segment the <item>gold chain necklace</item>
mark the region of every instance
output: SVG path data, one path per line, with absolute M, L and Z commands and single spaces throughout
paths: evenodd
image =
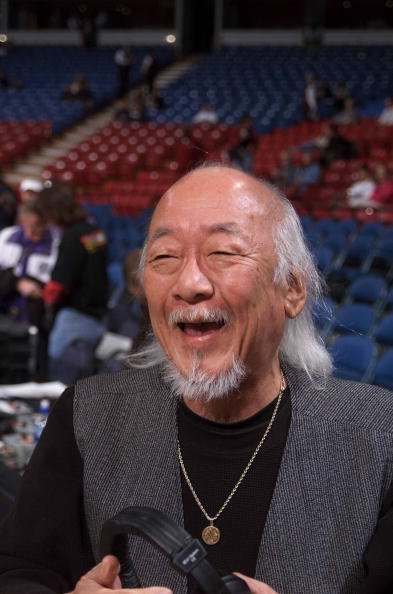
M 213 516 L 209 515 L 201 502 L 192 484 L 185 467 L 179 440 L 178 441 L 178 455 L 181 469 L 186 482 L 193 496 L 195 501 L 205 517 L 209 521 L 209 525 L 204 528 L 202 532 L 202 538 L 205 543 L 209 545 L 213 545 L 218 543 L 221 535 L 219 528 L 213 524 L 222 513 L 229 503 L 236 492 L 254 461 L 258 453 L 266 439 L 276 418 L 286 384 L 285 378 L 281 369 L 281 377 L 280 390 L 277 398 L 277 402 L 273 411 L 270 421 L 249 461 L 245 467 L 233 488 L 217 513 Z

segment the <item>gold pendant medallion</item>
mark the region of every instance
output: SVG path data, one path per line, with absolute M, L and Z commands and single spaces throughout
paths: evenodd
M 202 538 L 205 544 L 212 545 L 214 545 L 218 543 L 220 539 L 220 531 L 217 527 L 212 524 L 206 527 L 205 527 L 203 531 L 202 532 Z

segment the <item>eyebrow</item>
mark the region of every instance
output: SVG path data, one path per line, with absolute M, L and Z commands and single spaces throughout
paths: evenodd
M 244 234 L 241 226 L 235 222 L 225 222 L 212 225 L 207 228 L 208 234 L 213 234 L 220 233 L 232 236 L 244 236 Z M 168 227 L 158 227 L 153 233 L 150 239 L 150 244 L 161 238 L 166 236 L 170 236 L 175 234 L 175 230 Z
M 173 235 L 174 231 L 167 227 L 158 227 L 151 236 L 150 241 L 152 243 L 162 237 L 169 235 Z
M 237 235 L 235 236 L 243 235 L 242 227 L 235 222 L 224 222 L 222 223 L 216 224 L 209 227 L 208 230 L 211 234 L 216 233 L 221 233 L 231 235 Z

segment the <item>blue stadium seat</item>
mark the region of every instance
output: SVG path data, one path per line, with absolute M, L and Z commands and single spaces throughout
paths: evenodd
M 393 349 L 390 349 L 384 353 L 378 361 L 374 370 L 373 383 L 380 386 L 384 387 L 390 390 L 393 390 Z
M 377 349 L 371 338 L 360 336 L 341 336 L 328 348 L 333 358 L 334 368 L 334 375 L 339 378 L 360 381 L 367 381 L 371 376 L 372 370 L 377 354 Z
M 374 237 L 369 235 L 357 237 L 349 244 L 343 263 L 344 266 L 359 268 L 363 265 L 369 256 L 373 249 L 375 242 Z
M 380 241 L 371 255 L 368 267 L 369 270 L 373 272 L 379 272 L 383 274 L 386 274 L 392 271 L 393 267 L 393 238 L 385 238 Z
M 386 291 L 386 282 L 382 276 L 374 274 L 364 274 L 355 279 L 349 286 L 347 290 L 347 294 L 353 301 L 373 304 L 383 297 Z
M 346 304 L 337 310 L 333 324 L 333 330 L 341 334 L 355 333 L 364 334 L 368 334 L 372 327 L 376 314 L 375 310 L 372 306 L 363 304 L 353 303 L 355 304 Z
M 393 346 L 393 313 L 388 313 L 390 314 L 385 315 L 382 319 L 378 324 L 373 334 L 375 339 L 380 343 L 386 344 L 392 346 Z
M 333 252 L 329 247 L 320 246 L 312 250 L 313 252 L 314 258 L 318 268 L 322 274 L 326 273 L 333 260 Z
M 384 307 L 388 311 L 393 309 L 393 288 L 390 288 L 386 296 Z

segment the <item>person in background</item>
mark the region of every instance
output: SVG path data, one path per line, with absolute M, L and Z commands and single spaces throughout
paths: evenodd
M 295 177 L 296 169 L 294 162 L 294 157 L 293 152 L 289 149 L 285 149 L 280 154 L 280 166 L 278 170 L 274 173 L 273 178 L 275 184 L 279 187 L 285 189 L 293 186 Z
M 129 86 L 130 70 L 134 63 L 134 59 L 130 47 L 126 45 L 124 45 L 115 51 L 114 60 L 115 64 L 117 68 L 118 88 L 118 96 L 120 97 L 128 90 Z
M 93 95 L 91 90 L 84 75 L 82 74 L 78 74 L 69 85 L 66 86 L 62 95 L 62 99 L 65 101 L 76 102 L 82 102 L 88 111 L 92 109 L 94 104 Z
M 345 103 L 346 99 L 350 97 L 349 91 L 347 85 L 344 81 L 339 81 L 333 89 L 334 107 L 336 114 L 343 110 Z
M 305 84 L 303 94 L 304 106 L 304 110 L 306 119 L 313 120 L 318 119 L 319 112 L 318 107 L 318 87 L 314 75 L 311 73 L 307 73 L 305 77 Z
M 59 239 L 58 234 L 48 227 L 35 198 L 20 204 L 18 211 L 19 224 L 3 229 L 0 233 L 0 288 L 1 310 L 17 319 L 42 328 L 44 311 L 42 298 L 44 286 L 49 280 L 57 258 Z
M 144 83 L 146 84 L 147 88 L 147 93 L 152 96 L 155 86 L 155 79 L 158 73 L 158 64 L 157 59 L 153 52 L 148 52 L 143 58 L 141 65 L 141 73 L 144 79 Z
M 323 134 L 312 142 L 303 144 L 303 148 L 318 148 L 321 152 L 321 163 L 326 166 L 330 165 L 334 160 L 341 159 L 350 159 L 358 157 L 358 151 L 355 144 L 340 133 L 336 124 L 332 123 L 327 123 L 324 127 Z
M 254 153 L 257 144 L 258 138 L 253 128 L 253 119 L 247 116 L 242 119 L 239 125 L 237 132 L 237 137 L 233 145 L 229 150 L 229 156 L 232 162 L 244 171 L 250 173 L 253 171 Z
M 116 106 L 115 110 L 113 114 L 113 120 L 120 122 L 125 123 L 133 121 L 134 122 L 139 122 L 144 121 L 146 117 L 144 100 L 141 94 L 134 94 L 128 101 L 124 100 L 118 102 Z
M 348 205 L 353 208 L 362 208 L 367 205 L 376 188 L 376 184 L 369 170 L 365 165 L 361 165 L 355 173 L 356 181 L 348 187 L 346 194 Z
M 385 106 L 378 118 L 377 122 L 381 125 L 389 125 L 387 126 L 393 125 L 393 98 L 391 97 L 387 97 L 385 101 Z
M 293 186 L 302 192 L 306 190 L 309 186 L 320 183 L 321 177 L 321 168 L 319 163 L 313 156 L 312 151 L 307 151 L 302 154 L 302 161 L 300 165 L 295 168 L 295 172 L 293 180 Z
M 125 286 L 119 286 L 114 296 L 110 296 L 114 306 L 108 308 L 108 312 L 105 318 L 106 331 L 128 337 L 132 340 L 130 352 L 126 353 L 122 351 L 111 356 L 103 361 L 99 368 L 99 372 L 115 371 L 120 370 L 125 368 L 128 354 L 137 350 L 145 343 L 151 331 L 151 327 L 147 307 L 146 300 L 140 276 L 140 264 L 142 249 L 135 249 L 128 253 L 123 262 L 123 275 Z
M 36 197 L 39 192 L 43 189 L 43 182 L 40 180 L 32 178 L 25 178 L 20 182 L 19 189 L 19 199 L 22 203 Z
M 382 208 L 387 205 L 391 205 L 393 202 L 393 177 L 391 173 L 390 174 L 386 166 L 382 163 L 378 163 L 375 167 L 374 172 L 374 177 L 376 184 L 376 186 L 369 198 L 369 205 L 373 207 Z
M 42 190 L 37 199 L 37 203 L 41 211 L 51 225 L 61 230 L 62 236 L 57 259 L 49 281 L 44 287 L 43 296 L 46 309 L 48 327 L 50 328 L 48 351 L 50 376 L 54 379 L 60 379 L 63 353 L 75 342 L 82 341 L 90 350 L 94 350 L 105 331 L 102 319 L 106 311 L 109 290 L 107 274 L 107 241 L 103 232 L 88 221 L 87 215 L 81 205 L 77 202 L 73 185 L 58 182 Z
M 139 276 L 139 269 L 141 253 L 141 249 L 135 249 L 128 253 L 123 262 L 123 270 L 124 286 L 114 305 L 108 312 L 106 319 L 106 326 L 109 331 L 124 335 L 133 339 L 133 349 L 136 344 L 140 345 L 144 338 L 148 327 L 149 327 L 146 303 L 144 292 Z
M 208 104 L 204 104 L 198 112 L 194 115 L 193 120 L 193 124 L 199 124 L 203 123 L 214 124 L 218 122 L 218 116 L 212 107 Z
M 345 100 L 343 109 L 338 113 L 334 117 L 332 120 L 334 124 L 341 125 L 347 125 L 356 123 L 359 119 L 359 117 L 356 109 L 354 100 L 350 97 L 345 99 Z

